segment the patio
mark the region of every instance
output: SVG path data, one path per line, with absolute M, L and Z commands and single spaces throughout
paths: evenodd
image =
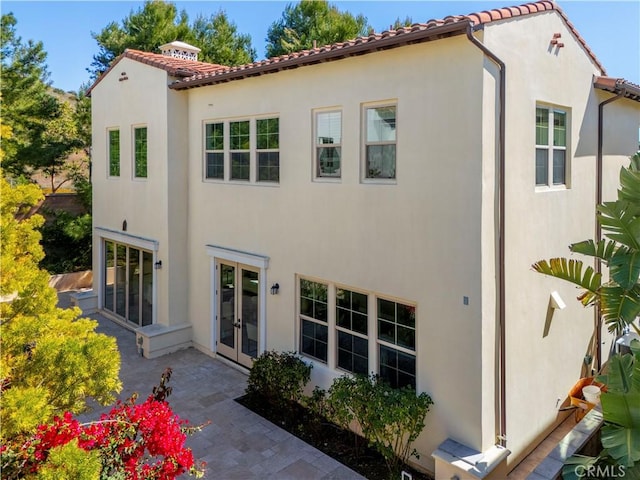
M 193 424 L 211 423 L 200 432 L 189 438 L 188 443 L 197 459 L 207 463 L 206 479 L 263 479 L 267 478 L 288 479 L 360 479 L 364 478 L 340 463 L 238 404 L 233 399 L 243 395 L 247 376 L 222 362 L 191 348 L 151 360 L 138 356 L 134 333 L 99 314 L 91 314 L 99 323 L 98 332 L 116 337 L 122 360 L 120 375 L 124 387 L 118 398 L 127 399 L 133 392 L 138 392 L 141 398 L 145 398 L 159 381 L 165 368 L 172 367 L 173 373 L 170 384 L 173 389 L 169 402 L 176 413 Z M 91 403 L 95 408 L 79 417 L 84 421 L 92 420 L 108 409 Z M 69 292 L 59 293 L 59 307 L 69 306 Z

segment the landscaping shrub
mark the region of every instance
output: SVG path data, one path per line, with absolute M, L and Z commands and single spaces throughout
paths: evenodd
M 392 475 L 398 473 L 403 464 L 406 464 L 411 456 L 418 458 L 417 450 L 410 448 L 423 429 L 426 415 L 434 401 L 425 393 L 418 394 L 411 388 L 394 389 L 374 374 L 369 377 L 360 375 L 354 376 L 345 375 L 336 379 L 329 390 L 327 401 L 331 419 L 344 428 L 349 428 L 353 421 L 357 422 L 369 444 L 382 454 Z
M 246 392 L 248 394 L 257 394 L 262 396 L 272 405 L 286 408 L 288 403 L 292 401 L 300 402 L 303 389 L 310 379 L 311 366 L 306 364 L 293 352 L 284 352 L 268 351 L 255 358 L 250 372 Z

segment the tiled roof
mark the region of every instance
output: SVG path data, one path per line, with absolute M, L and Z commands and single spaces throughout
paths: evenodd
M 594 79 L 594 87 L 603 90 L 618 94 L 621 94 L 626 98 L 640 102 L 640 85 L 638 85 L 623 79 L 603 76 L 596 76 Z
M 469 25 L 476 28 L 483 25 L 498 21 L 552 10 L 558 12 L 585 51 L 600 70 L 602 74 L 606 74 L 605 69 L 561 9 L 552 1 L 545 0 L 517 6 L 501 8 L 457 16 L 448 16 L 442 19 L 433 19 L 426 22 L 357 38 L 352 40 L 289 54 L 235 67 L 227 67 L 208 72 L 200 72 L 175 83 L 170 87 L 176 89 L 184 89 L 224 82 L 278 71 L 347 57 L 458 34 L 464 33 Z
M 229 68 L 221 65 L 203 62 L 182 59 L 160 54 L 146 52 L 133 49 L 126 49 L 124 53 L 119 56 L 112 62 L 110 66 L 91 86 L 88 93 L 104 78 L 106 74 L 112 70 L 123 58 L 128 58 L 166 71 L 170 75 L 178 77 L 192 77 L 196 75 L 200 75 L 209 74 L 218 70 Z

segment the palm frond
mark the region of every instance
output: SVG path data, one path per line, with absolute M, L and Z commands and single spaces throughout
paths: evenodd
M 569 247 L 570 251 L 588 256 L 595 257 L 607 262 L 609 261 L 618 248 L 618 244 L 614 241 L 610 240 L 601 240 L 597 242 L 591 239 L 572 244 Z
M 636 317 L 640 314 L 640 286 L 636 285 L 631 290 L 627 290 L 615 284 L 603 285 L 599 292 L 602 317 L 610 332 L 620 331 L 627 325 L 634 321 Z
M 598 206 L 598 220 L 602 227 L 606 237 L 632 249 L 640 250 L 640 220 L 638 208 L 625 201 L 616 201 L 614 202 L 606 202 Z
M 578 298 L 585 306 L 593 304 L 597 299 L 601 285 L 601 273 L 595 273 L 593 268 L 589 266 L 583 271 L 584 262 L 577 260 L 569 260 L 565 258 L 553 258 L 548 261 L 542 260 L 532 265 L 532 268 L 537 272 L 567 281 L 585 290 Z
M 611 278 L 625 290 L 630 290 L 637 284 L 640 276 L 640 251 L 631 250 L 625 247 L 621 247 L 614 254 L 609 263 Z

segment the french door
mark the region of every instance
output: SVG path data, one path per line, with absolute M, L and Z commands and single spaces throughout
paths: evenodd
M 105 261 L 103 266 L 104 292 L 103 308 L 138 326 L 145 326 L 152 324 L 153 298 L 153 256 L 152 252 L 128 245 L 111 241 L 105 240 L 104 245 Z
M 260 299 L 259 270 L 249 266 L 237 263 L 219 261 L 216 266 L 218 284 L 217 299 L 217 353 L 249 368 L 252 366 L 252 359 L 257 357 L 258 351 L 258 324 Z

